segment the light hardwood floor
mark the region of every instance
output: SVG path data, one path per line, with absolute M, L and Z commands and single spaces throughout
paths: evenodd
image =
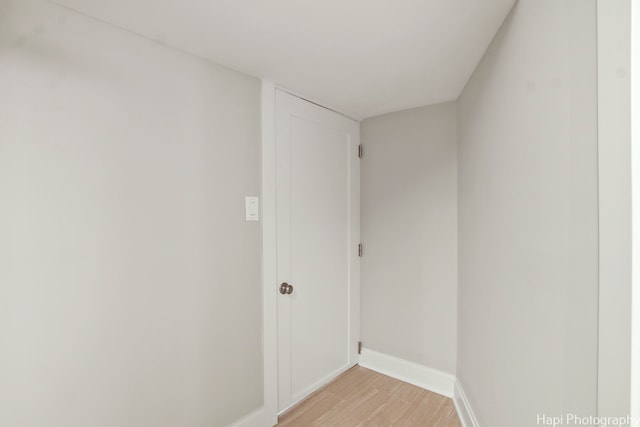
M 278 427 L 305 426 L 350 427 L 361 426 L 382 427 L 395 426 L 454 427 L 461 426 L 451 399 L 364 368 L 357 365 L 280 417 Z

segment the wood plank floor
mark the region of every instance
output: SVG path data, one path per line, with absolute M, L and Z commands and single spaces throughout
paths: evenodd
M 280 417 L 278 427 L 302 426 L 345 427 L 384 427 L 393 426 L 456 427 L 461 426 L 451 399 L 378 373 L 359 366 L 355 366 L 326 386 L 290 410 Z

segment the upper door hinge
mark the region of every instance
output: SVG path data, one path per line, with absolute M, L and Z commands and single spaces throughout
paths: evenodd
M 363 146 L 360 144 L 358 147 L 358 157 L 361 158 L 363 157 Z
M 363 248 L 362 244 L 359 244 L 358 247 L 358 256 L 361 257 L 362 257 L 363 252 Z

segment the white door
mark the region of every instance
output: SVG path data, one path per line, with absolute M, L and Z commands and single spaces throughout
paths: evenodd
M 278 90 L 276 96 L 276 176 L 278 287 L 278 351 L 279 411 L 285 410 L 357 362 L 359 269 L 358 247 L 359 241 L 359 124 L 334 112 Z

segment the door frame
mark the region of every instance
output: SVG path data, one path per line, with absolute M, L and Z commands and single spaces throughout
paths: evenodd
M 277 218 L 276 201 L 276 137 L 275 128 L 276 114 L 275 85 L 271 82 L 262 79 L 261 89 L 262 193 L 262 282 L 263 304 L 263 390 L 265 425 L 274 426 L 278 421 L 278 371 L 277 342 L 277 247 L 276 222 Z
M 261 80 L 262 181 L 262 264 L 263 318 L 264 400 L 263 413 L 264 425 L 273 425 L 277 424 L 278 408 L 277 290 L 277 250 L 276 169 L 276 91 L 281 90 L 295 96 L 299 96 L 266 80 Z M 349 367 L 358 363 L 357 343 L 360 337 L 360 262 L 357 253 L 357 246 L 360 242 L 360 204 L 356 203 L 358 210 L 350 212 L 351 225 L 349 238 L 355 252 L 349 264 L 350 289 L 349 300 Z M 360 199 L 360 182 L 359 163 L 356 162 L 357 170 L 353 171 L 350 163 L 351 178 L 356 180 L 357 193 L 355 195 L 350 188 L 350 198 Z

